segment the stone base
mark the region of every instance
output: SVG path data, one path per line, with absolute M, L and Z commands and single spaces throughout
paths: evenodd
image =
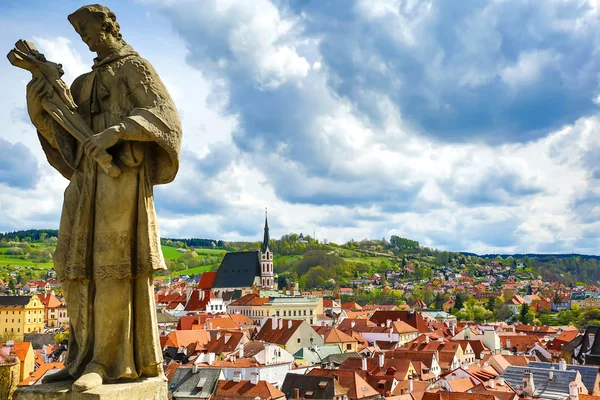
M 101 386 L 95 389 L 84 392 L 75 392 L 71 390 L 72 381 L 68 381 L 19 387 L 13 395 L 13 400 L 122 400 L 135 400 L 139 399 L 150 400 L 164 400 L 168 398 L 168 392 L 167 383 L 159 378 L 148 378 L 143 380 L 125 383 L 107 384 Z

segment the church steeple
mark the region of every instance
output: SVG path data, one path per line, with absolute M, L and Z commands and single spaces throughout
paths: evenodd
M 264 236 L 263 241 L 261 247 L 261 253 L 265 253 L 268 247 L 269 247 L 270 241 L 269 231 L 267 214 L 267 210 L 265 207 L 265 217 Z
M 267 213 L 267 209 L 265 209 L 265 216 L 264 237 L 261 246 L 261 286 L 266 289 L 274 289 L 273 256 L 270 246 L 270 240 L 268 222 Z

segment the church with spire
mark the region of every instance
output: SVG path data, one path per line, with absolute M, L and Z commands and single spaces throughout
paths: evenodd
M 265 209 L 265 219 L 264 234 L 263 241 L 261 245 L 261 287 L 268 289 L 274 289 L 273 258 L 273 254 L 270 248 L 270 240 L 268 222 L 267 213 Z
M 218 269 L 215 274 L 214 280 L 211 285 L 213 291 L 218 297 L 227 298 L 231 296 L 235 299 L 252 292 L 257 288 L 264 290 L 277 290 L 276 275 L 274 274 L 273 257 L 273 253 L 271 248 L 268 221 L 268 217 L 265 209 L 265 219 L 263 239 L 259 251 L 232 252 L 226 254 Z

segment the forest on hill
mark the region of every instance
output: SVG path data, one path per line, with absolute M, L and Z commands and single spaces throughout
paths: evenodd
M 317 241 L 309 235 L 291 233 L 271 241 L 271 249 L 275 255 L 274 267 L 282 282 L 289 280 L 299 281 L 304 289 L 327 288 L 346 284 L 355 279 L 375 273 L 383 274 L 388 270 L 405 271 L 407 265 L 415 267 L 406 272 L 405 278 L 419 281 L 431 278 L 436 271 L 447 275 L 453 272 L 460 272 L 472 277 L 483 276 L 487 273 L 483 267 L 493 261 L 500 263 L 515 274 L 518 279 L 540 279 L 561 282 L 568 286 L 591 284 L 598 284 L 600 280 L 600 257 L 574 254 L 539 254 L 483 255 L 461 252 L 450 252 L 421 246 L 418 241 L 396 236 L 379 239 L 352 240 L 343 244 Z M 161 243 L 170 274 L 181 275 L 193 275 L 217 268 L 226 252 L 259 250 L 260 242 L 239 242 L 193 238 L 184 239 L 162 238 Z M 6 265 L 12 260 L 25 260 L 34 258 L 35 262 L 46 263 L 50 262 L 58 231 L 50 229 L 30 230 L 0 233 L 0 265 Z M 18 242 L 26 245 L 14 246 Z

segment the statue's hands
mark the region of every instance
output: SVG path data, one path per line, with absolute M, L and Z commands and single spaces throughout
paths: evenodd
M 119 139 L 120 125 L 117 125 L 110 127 L 99 133 L 94 135 L 87 140 L 84 145 L 84 149 L 85 153 L 93 158 L 97 158 L 99 155 L 99 153 L 113 146 L 117 143 Z
M 47 125 L 50 118 L 51 118 L 43 108 L 42 101 L 52 93 L 52 88 L 46 80 L 42 78 L 34 78 L 27 86 L 27 107 L 30 118 L 33 124 L 39 129 L 43 128 Z

